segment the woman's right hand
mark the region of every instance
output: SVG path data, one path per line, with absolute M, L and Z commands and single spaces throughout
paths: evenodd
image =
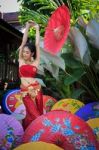
M 29 28 L 31 27 L 31 23 L 29 21 L 27 22 L 26 23 L 26 27 L 30 27 Z
M 39 26 L 37 23 L 31 20 L 30 20 L 26 22 L 26 28 L 27 26 L 30 27 L 38 28 Z
M 35 29 L 39 28 L 39 25 L 35 22 L 31 20 L 28 21 L 28 22 L 30 26 L 30 27 L 34 27 Z

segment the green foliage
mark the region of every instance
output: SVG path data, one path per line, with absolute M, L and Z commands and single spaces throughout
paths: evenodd
M 96 67 L 96 64 L 99 58 L 99 27 L 99 23 L 97 21 L 93 20 L 91 20 L 87 25 L 86 23 L 86 28 L 84 28 L 84 30 L 73 28 L 74 29 L 70 31 L 70 35 L 72 31 L 73 32 L 72 36 L 70 36 L 72 47 L 73 45 L 74 51 L 72 52 L 74 57 L 74 58 L 80 61 L 82 67 L 79 70 L 82 68 L 83 69 L 85 73 L 81 79 L 82 80 L 78 80 L 78 83 L 87 91 L 88 95 L 94 99 L 98 100 L 99 98 L 99 93 L 98 95 L 99 87 L 99 72 Z M 81 59 L 81 56 L 83 56 L 84 59 Z M 81 34 L 81 32 L 82 30 L 83 34 Z M 79 55 L 83 53 L 83 54 L 84 55 Z M 86 39 L 86 43 L 85 40 L 82 39 Z M 76 50 L 76 54 L 75 56 L 75 52 Z M 79 32 L 80 34 L 76 33 Z M 87 49 L 86 47 L 87 45 Z M 86 52 L 87 50 L 87 54 Z M 73 74 L 72 76 L 74 76 Z M 96 55 L 98 56 L 95 56 Z M 86 63 L 87 62 L 89 63 Z
M 71 23 L 74 25 L 76 23 L 79 16 L 82 16 L 88 20 L 97 16 L 98 18 L 99 10 L 99 0 L 68 0 L 37 0 L 19 0 L 17 1 L 21 1 L 22 9 L 19 11 L 21 12 L 20 15 L 20 21 L 24 23 L 26 21 L 30 19 L 34 19 L 37 22 L 42 24 L 44 28 L 45 25 L 46 27 L 45 21 L 44 23 L 43 19 L 45 20 L 44 16 L 48 16 L 47 17 L 51 15 L 52 13 L 56 8 L 64 3 L 65 4 L 69 7 L 71 15 Z M 37 16 L 37 20 L 36 18 Z M 40 16 L 40 20 L 39 18 Z M 47 24 L 47 21 L 46 22 Z
M 46 84 L 48 81 L 48 86 L 54 87 L 53 88 L 54 91 L 56 87 L 56 91 L 60 94 L 62 98 L 70 97 L 74 98 L 76 97 L 77 98 L 82 95 L 83 96 L 88 96 L 88 97 L 97 101 L 98 101 L 99 97 L 99 53 L 99 48 L 98 44 L 99 38 L 99 24 L 95 20 L 91 20 L 82 31 L 81 26 L 79 29 L 74 27 L 74 28 L 71 29 L 69 39 L 70 37 L 72 48 L 71 46 L 71 50 L 63 52 L 61 55 L 65 62 L 65 70 L 60 70 L 58 76 L 57 80 L 54 79 L 50 77 L 50 81 L 47 77 Z M 66 44 L 64 48 L 64 50 L 66 46 L 66 50 L 68 47 L 68 43 Z M 70 45 L 70 40 L 69 43 Z M 54 60 L 53 63 L 55 62 Z M 90 40 L 91 38 L 91 42 Z
M 99 12 L 99 0 L 67 0 L 68 5 L 71 11 L 71 17 L 74 22 L 72 23 L 75 24 L 75 22 L 78 18 L 80 16 L 84 16 L 84 18 L 86 18 L 88 20 L 95 17 Z
M 76 69 L 72 71 L 73 72 L 68 74 L 68 72 L 65 78 L 64 83 L 65 85 L 69 85 L 72 84 L 80 79 L 85 73 L 83 69 L 82 68 Z

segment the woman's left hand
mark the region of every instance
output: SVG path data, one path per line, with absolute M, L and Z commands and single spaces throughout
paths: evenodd
M 38 28 L 39 28 L 39 25 L 35 22 L 31 20 L 29 20 L 29 22 L 31 25 L 31 27 Z

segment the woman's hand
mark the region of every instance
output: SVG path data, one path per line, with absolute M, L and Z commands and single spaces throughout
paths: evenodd
M 31 20 L 28 21 L 28 22 L 30 25 L 30 27 L 34 27 L 35 29 L 39 29 L 39 25 L 35 22 Z
M 26 28 L 30 28 L 31 27 L 31 23 L 29 22 L 30 21 L 26 22 Z
M 36 22 L 35 25 L 33 26 L 36 30 L 37 28 L 38 30 L 39 26 Z
M 26 28 L 34 27 L 35 29 L 39 29 L 39 25 L 35 22 L 31 20 L 30 19 L 27 23 L 26 21 Z

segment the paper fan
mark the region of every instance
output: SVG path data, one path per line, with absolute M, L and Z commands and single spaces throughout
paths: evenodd
M 17 118 L 15 119 L 21 120 L 25 118 L 26 114 L 26 110 L 21 98 L 20 90 L 18 89 L 12 89 L 14 90 L 10 90 L 6 93 L 5 94 L 3 97 L 2 103 L 2 107 L 5 112 L 5 113 L 10 114 L 11 114 L 15 117 Z
M 93 129 L 93 131 L 96 136 L 98 141 L 99 141 L 99 118 L 95 118 L 93 119 L 89 119 L 87 122 L 89 126 Z
M 31 150 L 45 150 L 43 149 L 48 150 L 63 150 L 63 149 L 53 144 L 42 142 L 29 142 L 31 143 L 24 144 L 14 149 L 15 150 L 28 150 L 26 149 Z
M 44 37 L 44 46 L 45 50 L 53 54 L 54 54 L 58 53 L 61 49 L 64 43 L 65 42 L 69 32 L 70 26 L 70 14 L 68 9 L 65 5 L 61 5 L 63 6 L 58 7 L 53 13 L 51 16 L 51 17 L 48 22 L 48 25 L 47 25 Z
M 13 117 L 9 115 L 4 114 L 0 114 L 0 150 L 9 150 L 21 144 L 22 142 L 22 138 L 24 133 L 23 128 L 19 121 L 18 121 Z
M 84 104 L 78 100 L 74 99 L 63 99 L 61 100 L 60 100 L 56 103 L 54 104 L 51 110 L 63 110 L 67 111 L 71 113 L 74 113 L 78 110 L 83 106 L 84 106 Z
M 55 144 L 59 146 L 65 150 L 72 150 L 76 149 L 78 150 L 92 148 L 90 149 L 95 149 L 97 143 L 96 138 L 92 130 L 88 125 L 86 122 L 79 118 L 75 115 L 67 112 L 65 111 L 51 111 L 46 114 L 39 117 L 31 123 L 31 124 L 25 131 L 25 133 L 23 137 L 23 142 L 25 143 L 30 142 L 41 141 Z
M 87 104 L 78 110 L 75 114 L 81 118 L 86 121 L 92 118 L 98 118 L 99 116 L 99 102 L 94 102 Z
M 43 95 L 43 107 L 44 113 L 45 113 L 50 111 L 52 107 L 57 101 L 56 99 L 52 97 L 47 95 Z

